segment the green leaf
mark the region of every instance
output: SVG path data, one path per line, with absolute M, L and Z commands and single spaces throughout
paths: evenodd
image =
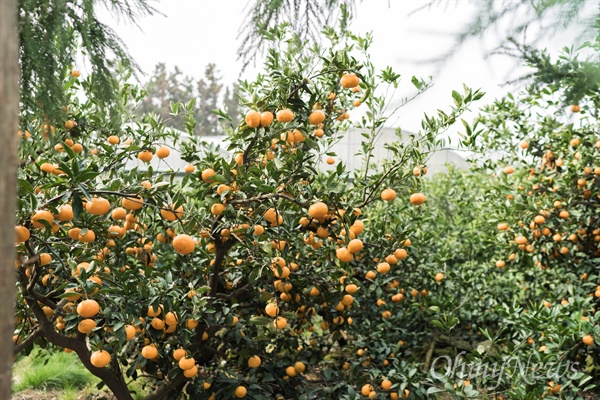
M 263 316 L 254 316 L 250 318 L 250 322 L 255 325 L 259 326 L 263 326 L 269 324 L 271 321 L 271 319 Z

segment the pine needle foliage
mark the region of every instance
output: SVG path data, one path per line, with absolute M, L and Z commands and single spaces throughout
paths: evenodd
M 247 12 L 246 23 L 241 26 L 238 37 L 242 41 L 238 50 L 238 58 L 242 60 L 244 70 L 250 62 L 265 50 L 265 34 L 272 29 L 283 23 L 289 24 L 291 31 L 298 35 L 302 41 L 309 40 L 319 41 L 323 29 L 333 23 L 338 17 L 341 12 L 353 12 L 356 0 L 253 0 L 246 8 Z
M 106 6 L 116 17 L 122 17 L 134 23 L 139 17 L 157 12 L 149 3 L 149 0 L 19 0 L 18 24 L 20 45 L 19 59 L 21 71 L 21 109 L 43 115 L 50 120 L 56 119 L 59 105 L 64 105 L 64 91 L 62 85 L 66 76 L 70 74 L 76 58 L 81 55 L 90 62 L 92 70 L 92 78 L 86 87 L 87 95 L 93 98 L 98 105 L 104 107 L 109 106 L 119 93 L 116 89 L 115 68 L 117 64 L 135 73 L 140 70 L 128 53 L 126 47 L 122 41 L 110 27 L 100 21 L 97 16 L 98 6 Z

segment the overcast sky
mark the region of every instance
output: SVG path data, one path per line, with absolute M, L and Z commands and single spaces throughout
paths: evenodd
M 434 87 L 402 110 L 394 124 L 410 131 L 418 131 L 423 112 L 430 114 L 440 107 L 446 109 L 452 100 L 450 94 L 452 88 L 461 92 L 463 83 L 474 88 L 482 88 L 487 94 L 480 104 L 486 103 L 514 88 L 500 86 L 511 76 L 515 74 L 515 61 L 505 56 L 486 56 L 496 43 L 494 34 L 483 40 L 471 40 L 442 65 L 434 65 L 416 61 L 434 58 L 447 51 L 453 44 L 451 34 L 459 31 L 474 13 L 474 7 L 470 1 L 448 1 L 444 7 L 439 6 L 410 15 L 419 5 L 424 4 L 424 0 L 364 0 L 358 4 L 351 29 L 359 33 L 372 31 L 374 36 L 372 55 L 375 64 L 382 68 L 390 65 L 405 78 L 406 86 L 410 87 L 410 76 L 415 75 L 425 77 L 433 75 Z M 177 66 L 187 75 L 200 79 L 207 63 L 216 63 L 225 83 L 235 82 L 242 67 L 236 55 L 239 44 L 237 37 L 239 27 L 244 21 L 246 0 L 164 0 L 153 3 L 165 16 L 156 15 L 139 19 L 139 27 L 113 19 L 108 12 L 101 12 L 101 19 L 113 27 L 126 44 L 131 54 L 145 72 L 150 73 L 158 62 L 165 62 L 169 68 Z M 544 44 L 556 49 L 572 42 L 574 38 L 561 36 L 565 43 L 555 40 Z M 256 70 L 249 69 L 243 77 L 251 79 Z

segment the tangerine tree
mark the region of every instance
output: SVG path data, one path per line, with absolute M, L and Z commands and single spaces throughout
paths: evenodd
M 511 94 L 484 108 L 481 115 L 472 127 L 468 125 L 465 140 L 476 151 L 487 156 L 480 159 L 478 170 L 493 178 L 488 188 L 494 195 L 496 205 L 490 224 L 495 226 L 497 245 L 486 266 L 499 280 L 510 282 L 517 291 L 511 302 L 496 306 L 496 312 L 502 323 L 499 333 L 489 335 L 497 352 L 483 352 L 475 356 L 476 362 L 519 360 L 522 366 L 534 361 L 551 367 L 540 375 L 514 374 L 510 382 L 503 382 L 501 387 L 508 396 L 563 396 L 574 398 L 595 390 L 599 355 L 596 343 L 599 339 L 598 320 L 600 233 L 598 208 L 600 203 L 599 178 L 600 143 L 598 135 L 599 76 L 598 64 L 594 58 L 584 59 L 585 50 L 591 50 L 597 55 L 597 44 L 588 44 L 580 48 L 581 54 L 566 47 L 558 59 L 553 59 L 545 52 L 523 49 L 528 66 L 533 68 L 533 83 L 516 95 Z
M 136 120 L 127 111 L 109 119 L 94 99 L 80 100 L 76 90 L 93 85 L 94 77 L 68 76 L 63 85 L 67 102 L 57 105 L 59 118 L 49 125 L 44 116 L 23 109 L 19 154 L 20 159 L 16 270 L 19 295 L 14 352 L 30 349 L 33 343 L 45 343 L 77 353 L 84 366 L 103 381 L 120 400 L 133 398 L 126 381 L 143 377 L 152 399 L 177 398 L 184 394 L 192 398 L 354 398 L 355 386 L 346 380 L 344 365 L 328 362 L 331 351 L 362 333 L 352 333 L 355 292 L 360 296 L 364 270 L 374 254 L 402 253 L 409 235 L 404 232 L 381 237 L 381 227 L 367 214 L 401 193 L 401 202 L 416 208 L 427 199 L 419 190 L 414 167 L 424 170 L 428 154 L 443 142 L 438 138 L 481 93 L 465 89 L 465 94 L 453 93 L 455 104 L 450 110 L 425 119 L 420 135 L 386 145 L 391 157 L 380 166 L 373 162 L 373 147 L 390 113 L 384 90 L 400 87 L 400 76 L 390 68 L 377 72 L 367 51 L 373 38 L 327 29 L 328 47 L 312 46 L 310 55 L 301 55 L 308 45 L 279 27 L 268 32 L 274 45 L 257 80 L 240 82 L 242 122 L 228 129 L 227 153 L 195 137 L 187 138 L 164 127 L 163 122 L 149 115 Z M 331 149 L 352 127 L 363 136 L 363 168 L 351 173 L 341 162 L 324 173 L 321 161 L 335 156 Z M 189 132 L 194 132 L 193 104 L 172 104 L 173 118 L 183 118 Z M 119 93 L 121 110 L 142 100 L 144 94 L 126 83 Z M 169 167 L 169 158 L 175 149 L 188 164 L 182 178 Z M 413 95 L 424 91 L 429 83 L 413 77 Z M 217 112 L 226 124 L 231 120 L 225 112 Z

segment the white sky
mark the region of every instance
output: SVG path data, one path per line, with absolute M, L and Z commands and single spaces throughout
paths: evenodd
M 433 75 L 435 86 L 402 110 L 394 125 L 410 131 L 418 131 L 423 113 L 433 114 L 437 108 L 447 109 L 451 102 L 450 92 L 453 88 L 461 93 L 463 83 L 473 88 L 481 88 L 488 94 L 478 104 L 483 105 L 502 95 L 512 88 L 499 86 L 515 71 L 515 60 L 502 56 L 485 57 L 495 44 L 493 35 L 482 41 L 473 40 L 466 45 L 441 67 L 414 61 L 435 58 L 452 46 L 451 33 L 460 31 L 475 9 L 470 1 L 449 1 L 447 6 L 434 7 L 409 16 L 411 12 L 426 0 L 364 0 L 357 5 L 356 16 L 351 26 L 352 31 L 363 33 L 372 30 L 374 37 L 372 56 L 376 65 L 383 68 L 389 65 L 404 77 L 406 87 L 411 89 L 410 76 L 415 75 L 425 77 Z M 247 2 L 243 0 L 162 0 L 154 4 L 165 16 L 157 15 L 140 19 L 138 23 L 142 30 L 136 26 L 112 19 L 109 13 L 101 12 L 101 19 L 113 27 L 126 44 L 132 56 L 146 73 L 151 73 L 157 63 L 165 62 L 170 69 L 177 65 L 185 75 L 201 78 L 206 64 L 213 62 L 220 69 L 224 83 L 234 82 L 238 77 L 241 65 L 236 56 L 239 43 L 236 37 L 245 17 L 244 8 Z M 557 49 L 577 39 L 563 36 L 560 41 L 543 43 Z M 242 77 L 251 79 L 255 71 L 249 70 Z

